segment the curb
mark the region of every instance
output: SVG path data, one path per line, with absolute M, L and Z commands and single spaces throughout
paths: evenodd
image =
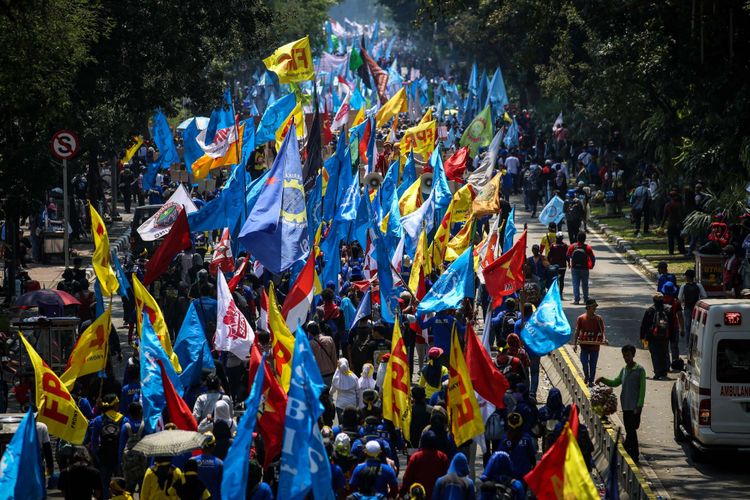
M 627 261 L 639 266 L 650 278 L 656 280 L 658 277 L 658 271 L 649 260 L 639 255 L 632 247 L 629 241 L 621 237 L 617 236 L 610 230 L 606 224 L 600 223 L 598 219 L 591 217 L 588 220 L 590 226 L 604 239 L 613 245 L 619 252 L 623 254 Z
M 129 249 L 131 229 L 129 225 L 126 230 L 120 235 L 110 247 L 110 250 L 114 250 L 118 254 L 125 251 Z

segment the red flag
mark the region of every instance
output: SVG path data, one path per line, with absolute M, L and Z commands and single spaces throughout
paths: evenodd
M 388 97 L 386 92 L 388 80 L 388 73 L 381 68 L 376 62 L 367 52 L 364 46 L 364 38 L 363 36 L 360 46 L 360 53 L 367 66 L 369 71 L 372 76 L 377 88 L 376 88 L 380 101 L 381 105 L 388 101 Z
M 185 402 L 176 391 L 167 374 L 161 360 L 156 360 L 159 363 L 166 402 L 166 406 L 170 421 L 177 426 L 179 430 L 197 431 L 197 424 L 191 411 Z
M 483 398 L 493 404 L 496 408 L 501 409 L 505 408 L 504 401 L 504 396 L 509 388 L 509 383 L 502 373 L 498 370 L 492 361 L 488 353 L 481 345 L 475 333 L 471 323 L 467 325 L 465 356 L 474 390 Z
M 186 213 L 183 207 L 181 208 L 177 217 L 169 232 L 157 249 L 146 265 L 146 273 L 142 283 L 147 286 L 164 273 L 168 268 L 173 258 L 181 251 L 191 246 L 189 227 Z
M 230 233 L 228 228 L 224 228 L 221 235 L 219 243 L 215 247 L 209 267 L 210 272 L 212 276 L 216 276 L 218 271 L 227 272 L 234 271 L 234 260 L 232 254 Z
M 261 413 L 258 419 L 257 426 L 265 445 L 265 458 L 263 468 L 266 469 L 281 452 L 282 440 L 284 429 L 285 416 L 287 397 L 268 363 L 264 363 L 265 374 L 264 379 L 263 396 Z M 251 349 L 249 368 L 249 380 L 253 380 L 262 359 L 259 347 L 255 343 Z
M 444 168 L 446 175 L 448 179 L 456 182 L 463 183 L 464 181 L 463 176 L 466 168 L 469 151 L 468 145 L 461 148 L 445 161 Z
M 483 274 L 486 287 L 492 299 L 492 308 L 496 307 L 500 305 L 503 297 L 511 294 L 524 285 L 523 265 L 525 258 L 527 232 L 525 231 L 511 249 L 496 259 L 483 270 Z
M 331 125 L 332 121 L 328 107 L 328 101 L 325 99 L 324 106 L 323 131 L 323 146 L 330 144 L 333 138 L 333 134 L 331 130 Z
M 371 129 L 371 122 L 373 121 L 368 118 L 364 129 L 363 134 L 358 146 L 361 164 L 364 165 L 368 164 L 367 151 L 371 133 L 373 133 Z
M 304 324 L 313 301 L 314 292 L 315 260 L 313 250 L 308 258 L 306 263 L 284 301 L 281 312 L 290 331 L 295 331 L 298 324 Z
M 245 275 L 249 258 L 245 257 L 240 264 L 235 274 L 230 280 L 228 284 L 230 291 L 234 292 L 238 284 L 241 282 Z
M 269 324 L 268 305 L 268 296 L 264 287 L 261 288 L 260 305 L 260 309 L 259 318 L 257 326 L 258 328 L 264 330 L 262 331 L 270 332 Z M 249 380 L 253 380 L 252 376 Z
M 579 414 L 577 406 L 575 403 L 572 403 L 569 418 L 569 422 L 571 430 L 576 438 L 578 438 L 579 422 Z
M 563 432 L 543 456 L 537 464 L 524 478 L 529 488 L 533 491 L 537 498 L 544 499 L 557 499 L 562 498 L 565 473 L 565 460 L 571 434 L 565 429 Z

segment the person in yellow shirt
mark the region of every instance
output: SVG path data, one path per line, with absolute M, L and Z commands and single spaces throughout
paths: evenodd
M 540 244 L 540 252 L 546 257 L 548 257 L 551 247 L 555 244 L 556 240 L 557 225 L 553 222 L 548 224 L 548 231 L 542 238 Z
M 198 462 L 194 460 L 188 460 L 184 466 L 184 475 L 183 482 L 175 487 L 176 492 L 181 500 L 204 500 L 213 498 L 205 485 L 198 476 Z
M 144 478 L 141 488 L 140 498 L 151 500 L 160 500 L 179 499 L 180 497 L 175 488 L 184 482 L 184 475 L 180 469 L 172 465 L 171 461 L 171 457 L 156 457 L 154 460 L 154 465 L 147 469 Z
M 133 500 L 132 494 L 126 490 L 126 483 L 124 478 L 120 477 L 114 477 L 110 482 L 110 491 L 112 495 L 111 500 Z
M 444 351 L 438 347 L 431 347 L 428 352 L 428 361 L 422 368 L 419 380 L 418 385 L 425 388 L 425 394 L 428 401 L 434 394 L 441 390 L 443 380 L 447 380 L 449 376 L 448 369 L 442 364 L 441 357 Z

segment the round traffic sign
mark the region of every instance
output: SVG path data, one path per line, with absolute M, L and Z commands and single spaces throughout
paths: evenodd
M 66 130 L 61 130 L 54 134 L 51 141 L 51 149 L 54 156 L 60 160 L 65 160 L 71 158 L 77 153 L 79 146 L 79 142 L 77 136 L 72 131 Z

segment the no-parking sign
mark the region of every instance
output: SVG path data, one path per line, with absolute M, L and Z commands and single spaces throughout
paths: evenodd
M 73 157 L 77 152 L 79 148 L 79 142 L 77 136 L 72 131 L 66 130 L 61 130 L 54 134 L 51 141 L 51 150 L 53 155 L 60 160 L 66 160 Z

